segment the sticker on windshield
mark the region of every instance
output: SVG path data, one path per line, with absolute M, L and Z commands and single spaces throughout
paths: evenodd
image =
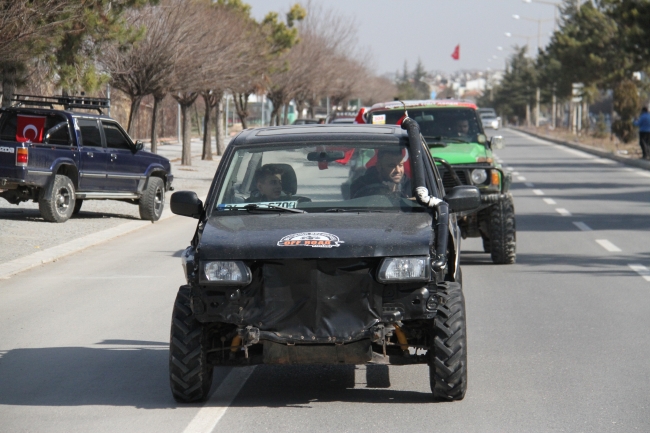
M 385 125 L 386 123 L 386 115 L 384 114 L 380 115 L 373 115 L 372 122 L 372 124 L 379 125 Z
M 236 209 L 242 209 L 251 204 L 262 206 L 289 208 L 290 209 L 294 209 L 297 207 L 298 201 L 278 201 L 276 202 L 266 202 L 244 203 L 220 204 L 216 207 L 219 211 Z
M 279 246 L 305 246 L 319 248 L 328 248 L 337 247 L 344 242 L 339 239 L 338 236 L 324 232 L 304 232 L 302 233 L 296 233 L 284 237 L 276 244 Z

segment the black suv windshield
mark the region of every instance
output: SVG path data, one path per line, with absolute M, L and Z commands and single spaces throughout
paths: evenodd
M 412 197 L 411 167 L 408 149 L 404 145 L 364 143 L 331 142 L 304 146 L 273 144 L 263 147 L 237 149 L 230 162 L 215 205 L 216 212 L 250 214 L 287 210 L 302 210 L 308 212 L 408 212 L 424 210 Z M 282 212 L 288 215 L 297 215 L 302 212 Z
M 478 136 L 484 132 L 474 109 L 463 107 L 436 107 L 434 108 L 407 108 L 408 115 L 418 123 L 422 134 L 430 145 L 437 142 L 450 143 L 461 143 L 466 142 L 477 143 L 484 140 L 479 140 Z M 378 124 L 396 124 L 404 114 L 404 110 L 397 109 L 393 110 L 374 111 L 369 114 L 369 123 Z

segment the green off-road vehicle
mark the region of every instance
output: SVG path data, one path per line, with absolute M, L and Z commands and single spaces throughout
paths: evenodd
M 423 136 L 439 168 L 445 190 L 449 191 L 456 185 L 473 185 L 478 187 L 481 193 L 482 205 L 476 212 L 459 217 L 458 224 L 461 229 L 463 238 L 474 237 L 482 237 L 484 251 L 489 252 L 494 263 L 501 264 L 513 264 L 516 258 L 516 237 L 515 214 L 512 195 L 508 192 L 511 181 L 511 174 L 507 173 L 493 159 L 493 149 L 501 149 L 504 145 L 503 137 L 497 136 L 488 139 L 484 132 L 482 124 L 477 112 L 477 106 L 471 102 L 450 100 L 425 100 L 423 101 L 398 101 L 376 104 L 358 118 L 369 124 L 399 124 L 407 111 L 409 117 L 417 121 Z

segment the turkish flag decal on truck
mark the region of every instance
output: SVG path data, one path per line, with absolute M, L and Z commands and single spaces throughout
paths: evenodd
M 42 143 L 46 117 L 25 115 L 17 115 L 16 140 L 18 142 L 25 142 L 29 141 L 35 143 Z

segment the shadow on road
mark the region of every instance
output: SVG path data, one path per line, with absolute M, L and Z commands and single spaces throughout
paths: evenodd
M 63 347 L 16 349 L 4 352 L 0 350 L 0 405 L 39 406 L 129 406 L 146 409 L 175 408 L 179 406 L 172 398 L 169 387 L 168 366 L 168 344 L 163 342 L 128 340 L 105 340 L 91 347 Z M 402 403 L 431 403 L 431 393 L 390 390 L 389 368 L 383 365 L 366 365 L 365 384 L 355 384 L 355 365 L 283 366 L 259 365 L 236 399 L 235 405 L 246 407 L 264 406 L 269 407 L 306 406 L 315 401 L 326 401 Z M 215 367 L 213 393 L 232 369 Z M 428 376 L 422 379 L 428 381 Z
M 0 220 L 14 220 L 37 221 L 44 221 L 42 218 L 38 209 L 22 209 L 18 208 L 14 209 L 0 208 Z M 97 212 L 85 211 L 81 210 L 78 215 L 73 215 L 71 219 L 76 220 L 88 220 L 108 218 L 118 218 L 128 220 L 141 220 L 141 219 L 132 215 L 120 214 L 115 213 Z

